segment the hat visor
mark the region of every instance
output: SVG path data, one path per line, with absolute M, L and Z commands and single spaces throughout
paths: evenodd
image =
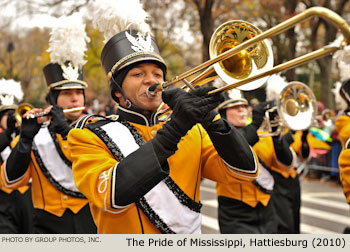
M 166 64 L 162 57 L 159 55 L 153 52 L 138 52 L 124 58 L 120 61 L 118 62 L 112 67 L 111 72 L 114 73 L 117 71 L 119 71 L 124 68 L 132 64 L 137 63 L 141 63 L 144 61 L 155 61 L 161 63 L 164 67 L 165 70 L 166 68 Z
M 17 109 L 18 105 L 14 104 L 12 105 L 6 105 L 0 106 L 0 112 L 7 110 L 14 109 L 14 110 Z
M 50 85 L 48 88 L 50 89 L 48 90 L 56 90 L 73 89 L 84 89 L 88 87 L 87 83 L 83 81 L 77 80 L 75 81 L 69 80 L 65 81 L 62 81 L 51 84 Z
M 248 103 L 246 99 L 230 99 L 228 100 L 227 100 L 220 104 L 217 108 L 218 111 L 222 109 L 226 109 L 228 108 L 237 106 L 242 105 L 248 106 Z

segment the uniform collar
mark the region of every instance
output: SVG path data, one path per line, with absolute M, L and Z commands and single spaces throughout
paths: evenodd
M 153 125 L 158 123 L 156 117 L 157 113 L 155 112 L 151 113 L 150 111 L 144 111 L 137 107 L 133 105 L 129 108 L 121 107 L 123 106 L 118 105 L 117 109 L 116 114 L 119 115 L 119 118 L 131 122 L 147 126 L 153 126 Z

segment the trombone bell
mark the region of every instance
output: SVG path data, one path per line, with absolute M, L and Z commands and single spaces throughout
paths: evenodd
M 299 107 L 298 102 L 294 99 L 290 98 L 286 100 L 285 104 L 284 105 L 283 103 L 284 109 L 288 115 L 292 116 L 296 116 L 297 115 L 299 111 Z
M 305 130 L 314 125 L 317 113 L 317 108 L 316 99 L 313 93 L 310 88 L 301 82 L 293 81 L 288 84 L 280 93 L 279 98 L 277 101 L 277 109 L 282 121 L 283 125 L 290 129 L 295 131 L 300 130 Z
M 229 58 L 219 62 L 213 65 L 216 73 L 225 83 L 232 84 L 256 74 L 269 70 L 273 67 L 273 56 L 271 47 L 268 41 L 265 40 L 240 51 Z M 253 38 L 262 32 L 259 29 L 247 22 L 239 20 L 233 20 L 225 23 L 218 27 L 211 37 L 209 49 L 210 58 L 214 58 L 252 38 Z M 264 84 L 268 77 L 248 83 L 250 84 L 244 85 L 236 88 L 242 90 L 252 90 L 258 88 Z
M 252 70 L 252 63 L 251 58 L 247 50 L 243 50 L 238 53 L 230 58 L 223 61 L 219 62 L 221 69 L 228 75 L 235 79 L 243 79 L 247 77 L 248 77 Z M 238 44 L 238 42 L 234 42 L 232 43 L 226 43 L 220 50 L 219 54 L 223 53 L 228 50 L 232 48 Z

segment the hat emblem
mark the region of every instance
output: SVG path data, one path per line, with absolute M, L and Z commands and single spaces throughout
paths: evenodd
M 67 66 L 63 64 L 61 66 L 63 72 L 62 75 L 66 80 L 78 80 L 79 76 L 79 68 L 77 67 L 73 67 L 70 61 Z
M 135 51 L 136 52 L 141 52 L 146 51 L 153 52 L 154 50 L 153 45 L 152 47 L 152 42 L 150 34 L 148 34 L 145 36 L 143 36 L 139 31 L 137 34 L 137 38 L 134 37 L 126 31 L 125 33 L 126 37 L 131 44 L 131 49 Z
M 2 106 L 7 105 L 13 105 L 14 103 L 14 96 L 10 95 L 0 95 L 0 101 Z

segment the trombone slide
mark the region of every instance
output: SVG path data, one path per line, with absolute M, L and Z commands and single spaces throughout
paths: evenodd
M 324 7 L 312 7 L 299 14 L 256 36 L 228 50 L 209 60 L 178 76 L 173 80 L 159 84 L 152 85 L 147 91 L 148 97 L 153 97 L 156 92 L 164 90 L 170 86 L 200 71 L 212 66 L 214 64 L 223 61 L 260 42 L 275 35 L 279 34 L 287 30 L 301 22 L 305 21 L 315 16 L 318 16 L 331 23 L 339 29 L 344 36 L 344 40 L 338 45 L 326 46 L 314 52 L 305 55 L 275 67 L 270 70 L 242 80 L 230 85 L 209 92 L 208 95 L 212 95 L 219 92 L 227 91 L 229 90 L 259 79 L 272 74 L 298 66 L 302 64 L 333 53 L 337 50 L 350 44 L 350 29 L 346 21 L 336 13 Z

